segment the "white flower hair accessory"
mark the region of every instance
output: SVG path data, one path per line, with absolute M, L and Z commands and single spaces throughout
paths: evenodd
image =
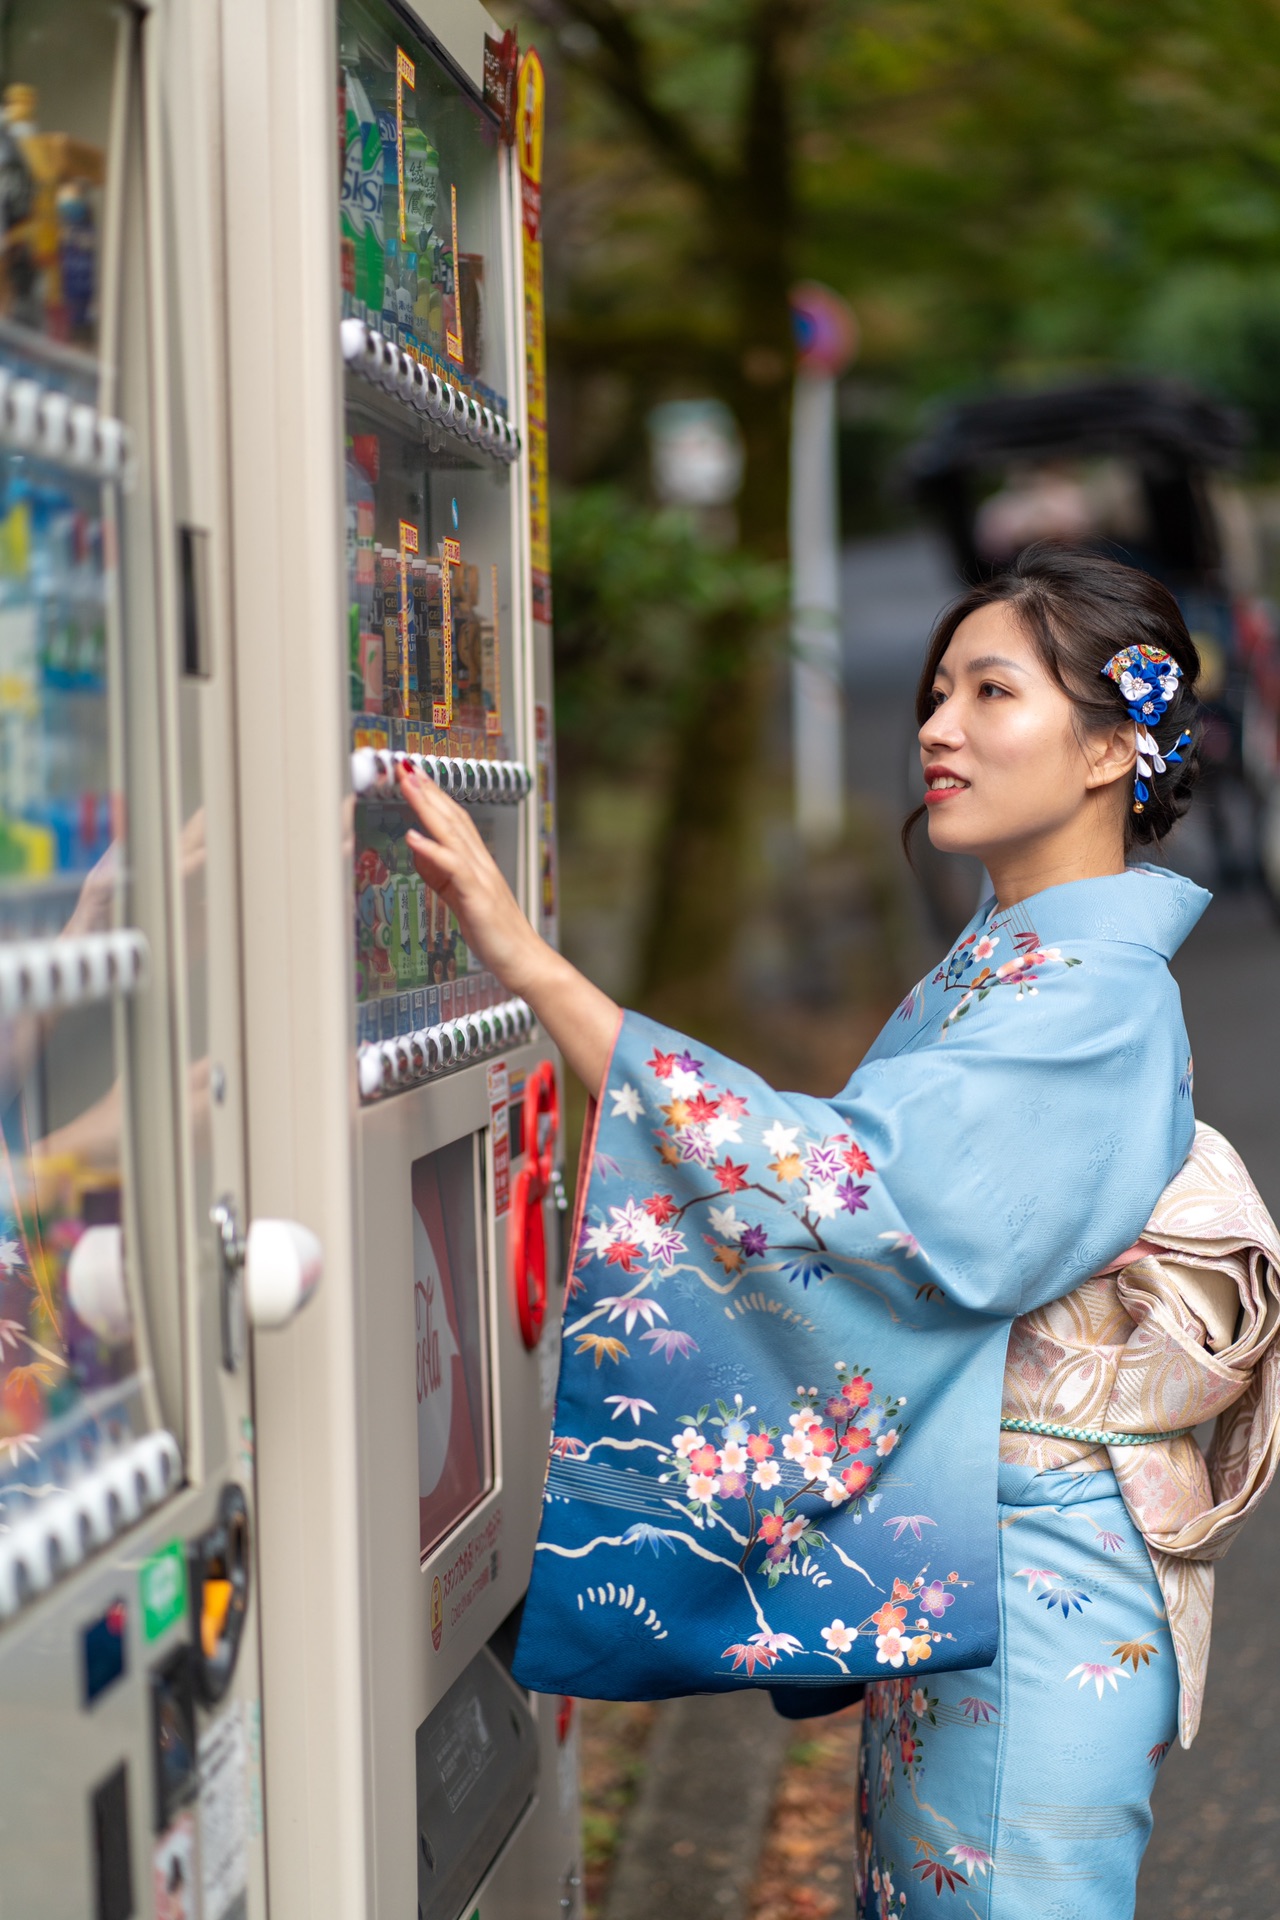
M 1181 732 L 1172 749 L 1163 753 L 1150 729 L 1164 714 L 1177 693 L 1183 671 L 1169 654 L 1158 648 L 1140 644 L 1131 646 L 1113 655 L 1100 672 L 1116 684 L 1135 726 L 1137 754 L 1133 811 L 1141 815 L 1150 796 L 1149 780 L 1156 774 L 1164 773 L 1169 763 L 1182 761 L 1180 749 L 1192 739 L 1189 731 Z

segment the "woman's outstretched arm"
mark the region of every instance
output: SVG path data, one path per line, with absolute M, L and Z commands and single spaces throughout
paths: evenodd
M 406 761 L 399 768 L 399 789 L 419 823 L 406 836 L 418 873 L 455 914 L 465 942 L 511 993 L 524 997 L 572 1069 L 593 1096 L 599 1092 L 622 1014 L 617 1005 L 544 941 L 529 923 L 467 813 L 428 779 L 416 774 Z

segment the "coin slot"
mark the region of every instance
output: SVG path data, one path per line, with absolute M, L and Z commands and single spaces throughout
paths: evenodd
M 250 1571 L 248 1513 L 243 1491 L 232 1482 L 222 1489 L 216 1523 L 188 1547 L 193 1681 L 198 1696 L 207 1704 L 214 1704 L 226 1694 L 236 1666 L 248 1603 Z

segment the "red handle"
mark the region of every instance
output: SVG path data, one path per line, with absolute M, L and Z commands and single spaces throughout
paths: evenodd
M 554 1165 L 554 1152 L 559 1129 L 559 1107 L 558 1088 L 553 1064 L 544 1060 L 527 1078 L 524 1100 L 524 1145 L 526 1157 L 536 1168 L 544 1190 L 550 1184 Z
M 512 1275 L 518 1323 L 525 1347 L 531 1351 L 538 1344 L 545 1320 L 547 1299 L 546 1247 L 543 1201 L 551 1182 L 559 1123 L 558 1089 L 553 1065 L 545 1060 L 530 1074 L 526 1086 L 523 1111 L 525 1166 L 517 1177 L 514 1188 L 511 1225 Z

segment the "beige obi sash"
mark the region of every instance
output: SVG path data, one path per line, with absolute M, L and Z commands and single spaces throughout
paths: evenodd
M 1206 1453 L 1189 1433 L 1143 1446 L 1100 1447 L 1053 1438 L 1001 1433 L 1000 1459 L 1041 1469 L 1112 1467 L 1131 1516 L 1146 1540 L 1165 1602 L 1180 1673 L 1180 1743 L 1189 1747 L 1199 1724 L 1210 1638 L 1214 1567 L 1272 1480 L 1280 1453 L 1280 1235 L 1239 1157 L 1218 1132 L 1198 1124 L 1191 1154 L 1162 1196 L 1140 1242 L 1073 1293 L 1013 1323 L 1004 1384 L 1003 1413 L 1022 1420 L 1167 1436 L 1214 1421 Z

